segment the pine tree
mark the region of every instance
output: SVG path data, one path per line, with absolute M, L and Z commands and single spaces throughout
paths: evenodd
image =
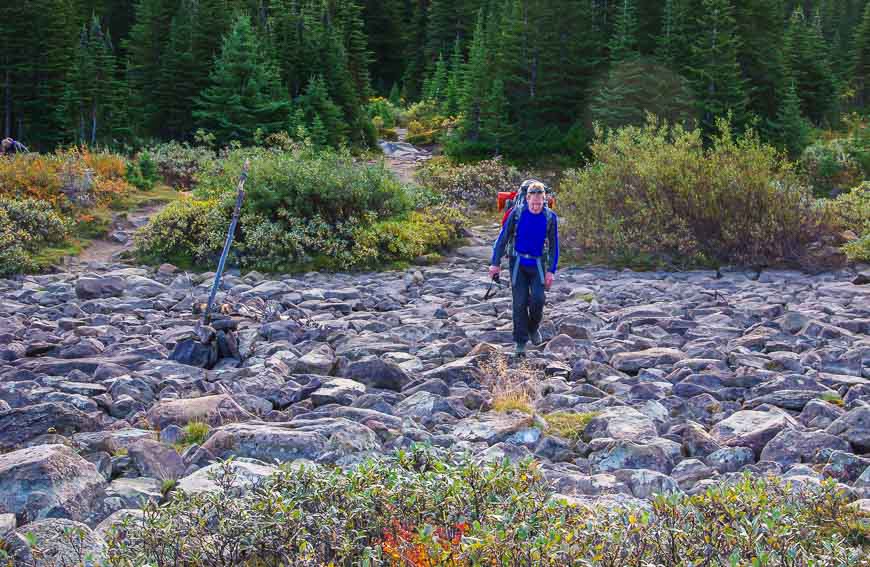
M 870 103 L 870 2 L 865 8 L 862 20 L 856 30 L 853 45 L 851 77 L 855 88 L 855 95 L 857 104 L 862 107 Z
M 388 96 L 388 100 L 395 106 L 401 106 L 401 98 L 400 91 L 398 83 L 393 83 Z
M 445 102 L 447 97 L 448 79 L 448 73 L 447 64 L 442 55 L 440 53 L 432 75 L 424 84 L 424 98 L 441 103 Z
M 89 25 L 83 25 L 75 56 L 58 110 L 58 114 L 64 121 L 68 138 L 80 144 L 112 144 L 117 141 L 117 137 L 126 132 L 126 126 L 119 97 L 120 91 L 117 78 L 117 66 L 110 38 L 102 29 L 99 21 L 95 16 Z
M 513 129 L 508 116 L 508 103 L 504 93 L 504 85 L 500 79 L 493 80 L 481 111 L 481 129 L 486 140 L 491 142 L 496 156 L 501 154 L 505 144 L 513 138 Z
M 362 9 L 355 0 L 341 0 L 336 2 L 332 8 L 335 12 L 333 16 L 342 37 L 347 60 L 348 70 L 353 80 L 355 89 L 361 100 L 367 100 L 372 94 L 369 66 L 371 62 L 371 54 L 368 48 L 368 42 L 365 32 L 365 24 L 362 17 Z
M 195 98 L 193 116 L 199 126 L 213 133 L 223 142 L 237 140 L 247 144 L 253 143 L 253 134 L 258 128 L 267 133 L 278 131 L 286 126 L 289 109 L 289 102 L 286 97 L 286 91 L 281 84 L 276 65 L 267 58 L 248 16 L 244 15 L 237 18 L 230 32 L 224 39 L 222 49 L 211 76 L 211 85 Z
M 135 22 L 123 46 L 128 55 L 127 64 L 127 81 L 131 91 L 130 114 L 135 120 L 139 133 L 148 136 L 155 136 L 160 133 L 163 122 L 163 109 L 153 93 L 160 80 L 164 54 L 168 39 L 168 33 L 173 15 L 178 11 L 179 0 L 138 0 L 135 9 Z
M 197 3 L 193 0 L 183 0 L 171 23 L 168 45 L 164 56 L 156 94 L 163 118 L 161 134 L 171 139 L 181 139 L 191 136 L 193 129 L 192 114 L 195 96 L 199 93 L 196 82 L 191 78 L 196 76 L 199 65 L 194 58 L 194 22 L 198 16 Z
M 422 82 L 425 75 L 426 63 L 425 46 L 428 17 L 427 0 L 414 0 L 410 3 L 412 7 L 409 19 L 407 41 L 405 52 L 406 67 L 402 77 L 402 94 L 405 99 L 410 101 L 419 99 L 422 92 Z
M 740 127 L 745 123 L 747 102 L 744 84 L 737 58 L 739 43 L 731 3 L 727 0 L 702 0 L 701 7 L 702 11 L 698 20 L 698 32 L 692 44 L 692 61 L 689 67 L 690 76 L 698 103 L 701 124 L 706 134 L 712 134 L 716 128 L 716 119 L 730 114 L 734 124 Z
M 539 6 L 535 34 L 540 37 L 540 66 L 537 83 L 537 106 L 540 126 L 555 126 L 564 132 L 579 120 L 593 78 L 599 74 L 604 61 L 606 42 L 596 34 L 596 30 L 592 23 L 592 13 L 588 0 L 548 0 Z M 511 109 L 514 115 L 521 113 L 521 109 Z
M 808 21 L 801 9 L 796 9 L 792 14 L 784 40 L 784 54 L 787 67 L 795 82 L 803 113 L 814 124 L 821 125 L 828 119 L 836 104 L 837 90 L 827 53 L 827 46 L 817 23 Z
M 689 3 L 685 0 L 666 0 L 663 9 L 661 28 L 656 41 L 655 55 L 676 72 L 684 73 L 687 69 L 687 65 L 691 59 L 691 40 L 692 36 L 691 29 L 691 23 L 689 19 L 690 9 Z
M 609 42 L 610 60 L 616 62 L 636 57 L 639 55 L 637 50 L 638 40 L 638 25 L 635 0 L 623 0 L 617 5 L 613 36 Z
M 792 158 L 798 158 L 808 142 L 811 126 L 809 122 L 801 113 L 801 102 L 798 96 L 796 84 L 790 79 L 783 95 L 780 99 L 780 108 L 773 129 L 777 145 L 787 151 Z
M 448 116 L 454 116 L 459 112 L 462 84 L 462 76 L 464 63 L 459 39 L 454 42 L 454 48 L 451 56 L 450 69 L 447 85 L 446 99 L 444 108 L 445 112 Z
M 407 40 L 405 31 L 406 27 L 401 0 L 365 0 L 362 5 L 362 14 L 365 24 L 365 31 L 373 59 L 378 64 L 370 66 L 373 76 L 373 80 L 376 90 L 384 93 L 388 87 L 397 83 L 401 78 L 405 63 L 403 54 Z
M 735 16 L 741 43 L 738 53 L 742 76 L 746 79 L 749 111 L 760 118 L 760 128 L 764 134 L 768 135 L 767 126 L 777 119 L 780 110 L 780 99 L 786 88 L 785 80 L 786 68 L 782 46 L 786 23 L 784 12 L 783 0 L 735 0 Z
M 617 128 L 627 125 L 643 125 L 646 121 L 646 112 L 651 113 L 674 125 L 678 123 L 687 127 L 692 125 L 695 112 L 691 87 L 686 79 L 674 71 L 650 57 L 635 57 L 612 67 L 607 76 L 590 102 L 589 109 L 592 120 L 607 128 Z
M 481 130 L 482 107 L 491 91 L 489 84 L 488 61 L 483 12 L 479 11 L 477 22 L 470 49 L 468 62 L 465 67 L 461 104 L 463 119 L 461 126 L 463 137 L 472 141 L 476 141 L 480 138 Z
M 312 139 L 317 138 L 316 143 L 323 146 L 329 145 L 337 147 L 347 142 L 347 126 L 344 122 L 341 109 L 331 100 L 323 76 L 314 76 L 311 80 L 304 94 L 295 100 L 296 107 L 301 113 L 301 123 L 310 131 Z M 300 115 L 296 115 L 295 120 L 300 121 Z
M 0 16 L 0 28 L 6 41 L 6 48 L 0 56 L 1 79 L 3 83 L 3 113 L 0 130 L 23 141 L 33 150 L 48 150 L 63 140 L 63 124 L 58 114 L 52 111 L 59 105 L 64 89 L 65 79 L 73 60 L 77 36 L 81 25 L 85 21 L 73 0 L 29 0 L 31 1 L 5 5 Z

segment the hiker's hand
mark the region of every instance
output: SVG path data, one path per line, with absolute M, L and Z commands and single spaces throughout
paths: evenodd
M 545 275 L 544 284 L 545 289 L 549 290 L 553 283 L 555 277 L 553 273 L 548 271 Z
M 501 267 L 492 265 L 489 269 L 489 274 L 490 278 L 494 278 L 498 275 L 500 274 L 500 268 Z

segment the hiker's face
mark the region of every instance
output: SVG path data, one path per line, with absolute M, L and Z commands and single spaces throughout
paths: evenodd
M 532 213 L 536 214 L 540 213 L 543 209 L 544 201 L 544 195 L 541 193 L 529 193 L 527 201 L 528 199 L 529 208 Z

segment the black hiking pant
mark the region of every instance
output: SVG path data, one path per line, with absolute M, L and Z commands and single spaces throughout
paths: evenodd
M 512 283 L 513 338 L 516 343 L 521 344 L 528 342 L 529 338 L 538 328 L 542 320 L 545 297 L 544 283 L 541 279 L 537 266 L 527 266 L 520 264 L 517 270 L 516 281 Z M 514 269 L 514 262 L 520 261 L 516 258 L 511 258 L 510 267 L 511 274 Z

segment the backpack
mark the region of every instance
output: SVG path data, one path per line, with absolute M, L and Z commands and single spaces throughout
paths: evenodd
M 544 185 L 546 198 L 544 204 L 545 209 L 553 208 L 555 204 L 555 197 L 552 195 L 550 187 L 536 179 L 527 179 L 521 185 L 519 191 L 503 192 L 498 192 L 498 211 L 505 210 L 501 224 L 503 226 L 512 212 L 518 204 L 525 207 L 527 196 L 527 191 L 529 186 L 535 182 L 539 182 Z M 551 217 L 548 211 L 548 219 Z
M 543 212 L 546 216 L 546 234 L 542 258 L 546 258 L 549 254 L 549 236 L 552 226 L 554 215 L 550 207 L 550 203 L 555 201 L 551 194 L 549 186 L 535 179 L 527 179 L 521 184 L 520 189 L 516 192 L 512 192 L 514 196 L 504 201 L 503 206 L 501 199 L 501 193 L 499 194 L 500 200 L 500 205 L 507 209 L 502 220 L 502 227 L 512 215 L 513 221 L 508 238 L 506 249 L 508 256 L 512 256 L 516 253 L 514 248 L 516 232 L 522 212 L 527 206 L 527 192 L 530 185 L 535 182 L 539 182 L 543 184 L 545 188 L 545 193 L 544 208 Z

